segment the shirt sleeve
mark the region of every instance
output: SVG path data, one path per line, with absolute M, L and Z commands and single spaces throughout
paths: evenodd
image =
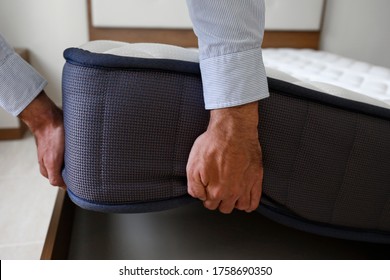
M 198 40 L 200 64 L 206 110 L 230 107 L 241 105 L 256 101 L 269 96 L 265 69 L 263 64 L 261 46 L 263 38 L 265 11 L 264 0 L 244 0 L 240 1 L 234 0 L 187 0 L 188 9 Z
M 0 106 L 13 115 L 16 116 L 26 107 L 30 104 L 33 99 L 42 91 L 47 84 L 47 81 L 32 67 L 19 56 L 10 46 L 0 34 Z

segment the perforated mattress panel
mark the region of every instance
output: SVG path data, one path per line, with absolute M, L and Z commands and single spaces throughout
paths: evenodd
M 204 106 L 199 66 L 193 50 L 173 49 L 169 46 L 128 44 L 109 42 L 93 42 L 79 48 L 72 48 L 65 51 L 66 62 L 63 74 L 63 102 L 65 126 L 65 167 L 63 174 L 71 199 L 81 207 L 95 211 L 132 213 L 163 210 L 196 201 L 187 194 L 185 170 L 189 152 L 195 139 L 207 128 L 209 115 Z M 270 97 L 260 102 L 259 111 L 261 121 L 259 125 L 259 138 L 263 149 L 264 177 L 262 202 L 258 210 L 265 215 L 282 223 L 309 231 L 338 237 L 378 242 L 390 242 L 390 112 L 388 108 L 325 93 L 310 83 L 304 87 L 295 83 L 278 79 L 285 75 L 276 70 L 268 80 Z M 180 55 L 180 60 L 174 57 L 175 52 Z M 115 48 L 120 49 L 120 55 L 116 54 Z M 293 79 L 287 74 L 287 80 Z

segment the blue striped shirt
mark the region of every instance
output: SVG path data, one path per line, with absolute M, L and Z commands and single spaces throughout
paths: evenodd
M 7 43 L 0 34 L 0 106 L 10 113 L 15 116 L 19 114 L 44 88 L 47 85 L 47 81 L 33 68 L 18 55 L 15 52 Z
M 204 93 L 205 105 L 206 109 L 216 109 L 241 105 L 262 99 L 268 96 L 268 88 L 265 71 L 263 64 L 261 47 L 264 27 L 264 0 L 186 0 L 195 32 L 198 37 L 200 62 Z M 16 116 L 43 90 L 47 83 L 45 79 L 14 52 L 0 35 L 0 106 L 10 113 Z
M 198 37 L 200 64 L 206 109 L 216 109 L 236 106 L 259 100 L 269 96 L 265 70 L 262 59 L 261 47 L 264 29 L 265 13 L 264 0 L 187 0 L 189 10 L 195 32 Z

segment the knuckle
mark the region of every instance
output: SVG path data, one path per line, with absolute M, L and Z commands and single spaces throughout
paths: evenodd
M 45 163 L 46 168 L 49 170 L 54 170 L 56 167 L 56 162 L 55 162 L 51 160 L 46 160 Z
M 189 195 L 190 195 L 195 198 L 197 198 L 199 196 L 199 192 L 197 192 L 197 191 L 193 189 L 189 189 L 188 191 Z
M 222 200 L 224 198 L 225 194 L 224 190 L 222 189 L 224 188 L 214 188 L 213 191 L 210 191 L 209 196 L 211 200 Z
M 235 201 L 239 198 L 239 194 L 233 191 L 234 192 L 230 192 L 225 195 L 225 199 L 228 200 Z
M 187 189 L 188 194 L 194 198 L 197 198 L 201 200 L 206 200 L 206 194 L 204 190 L 199 188 L 200 187 L 188 187 L 188 191 Z
M 197 177 L 195 176 L 196 172 L 195 171 L 193 167 L 192 169 L 192 166 L 187 165 L 186 169 L 186 173 L 188 180 L 193 180 L 193 178 Z
M 208 195 L 208 199 L 211 200 L 220 200 L 219 197 L 219 195 L 215 193 L 209 193 Z

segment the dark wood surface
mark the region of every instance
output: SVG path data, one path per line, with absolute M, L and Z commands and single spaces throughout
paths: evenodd
M 60 260 L 67 259 L 71 240 L 71 236 L 75 209 L 75 205 L 72 203 L 64 190 L 60 189 L 58 192 L 49 226 L 41 256 L 41 260 Z

